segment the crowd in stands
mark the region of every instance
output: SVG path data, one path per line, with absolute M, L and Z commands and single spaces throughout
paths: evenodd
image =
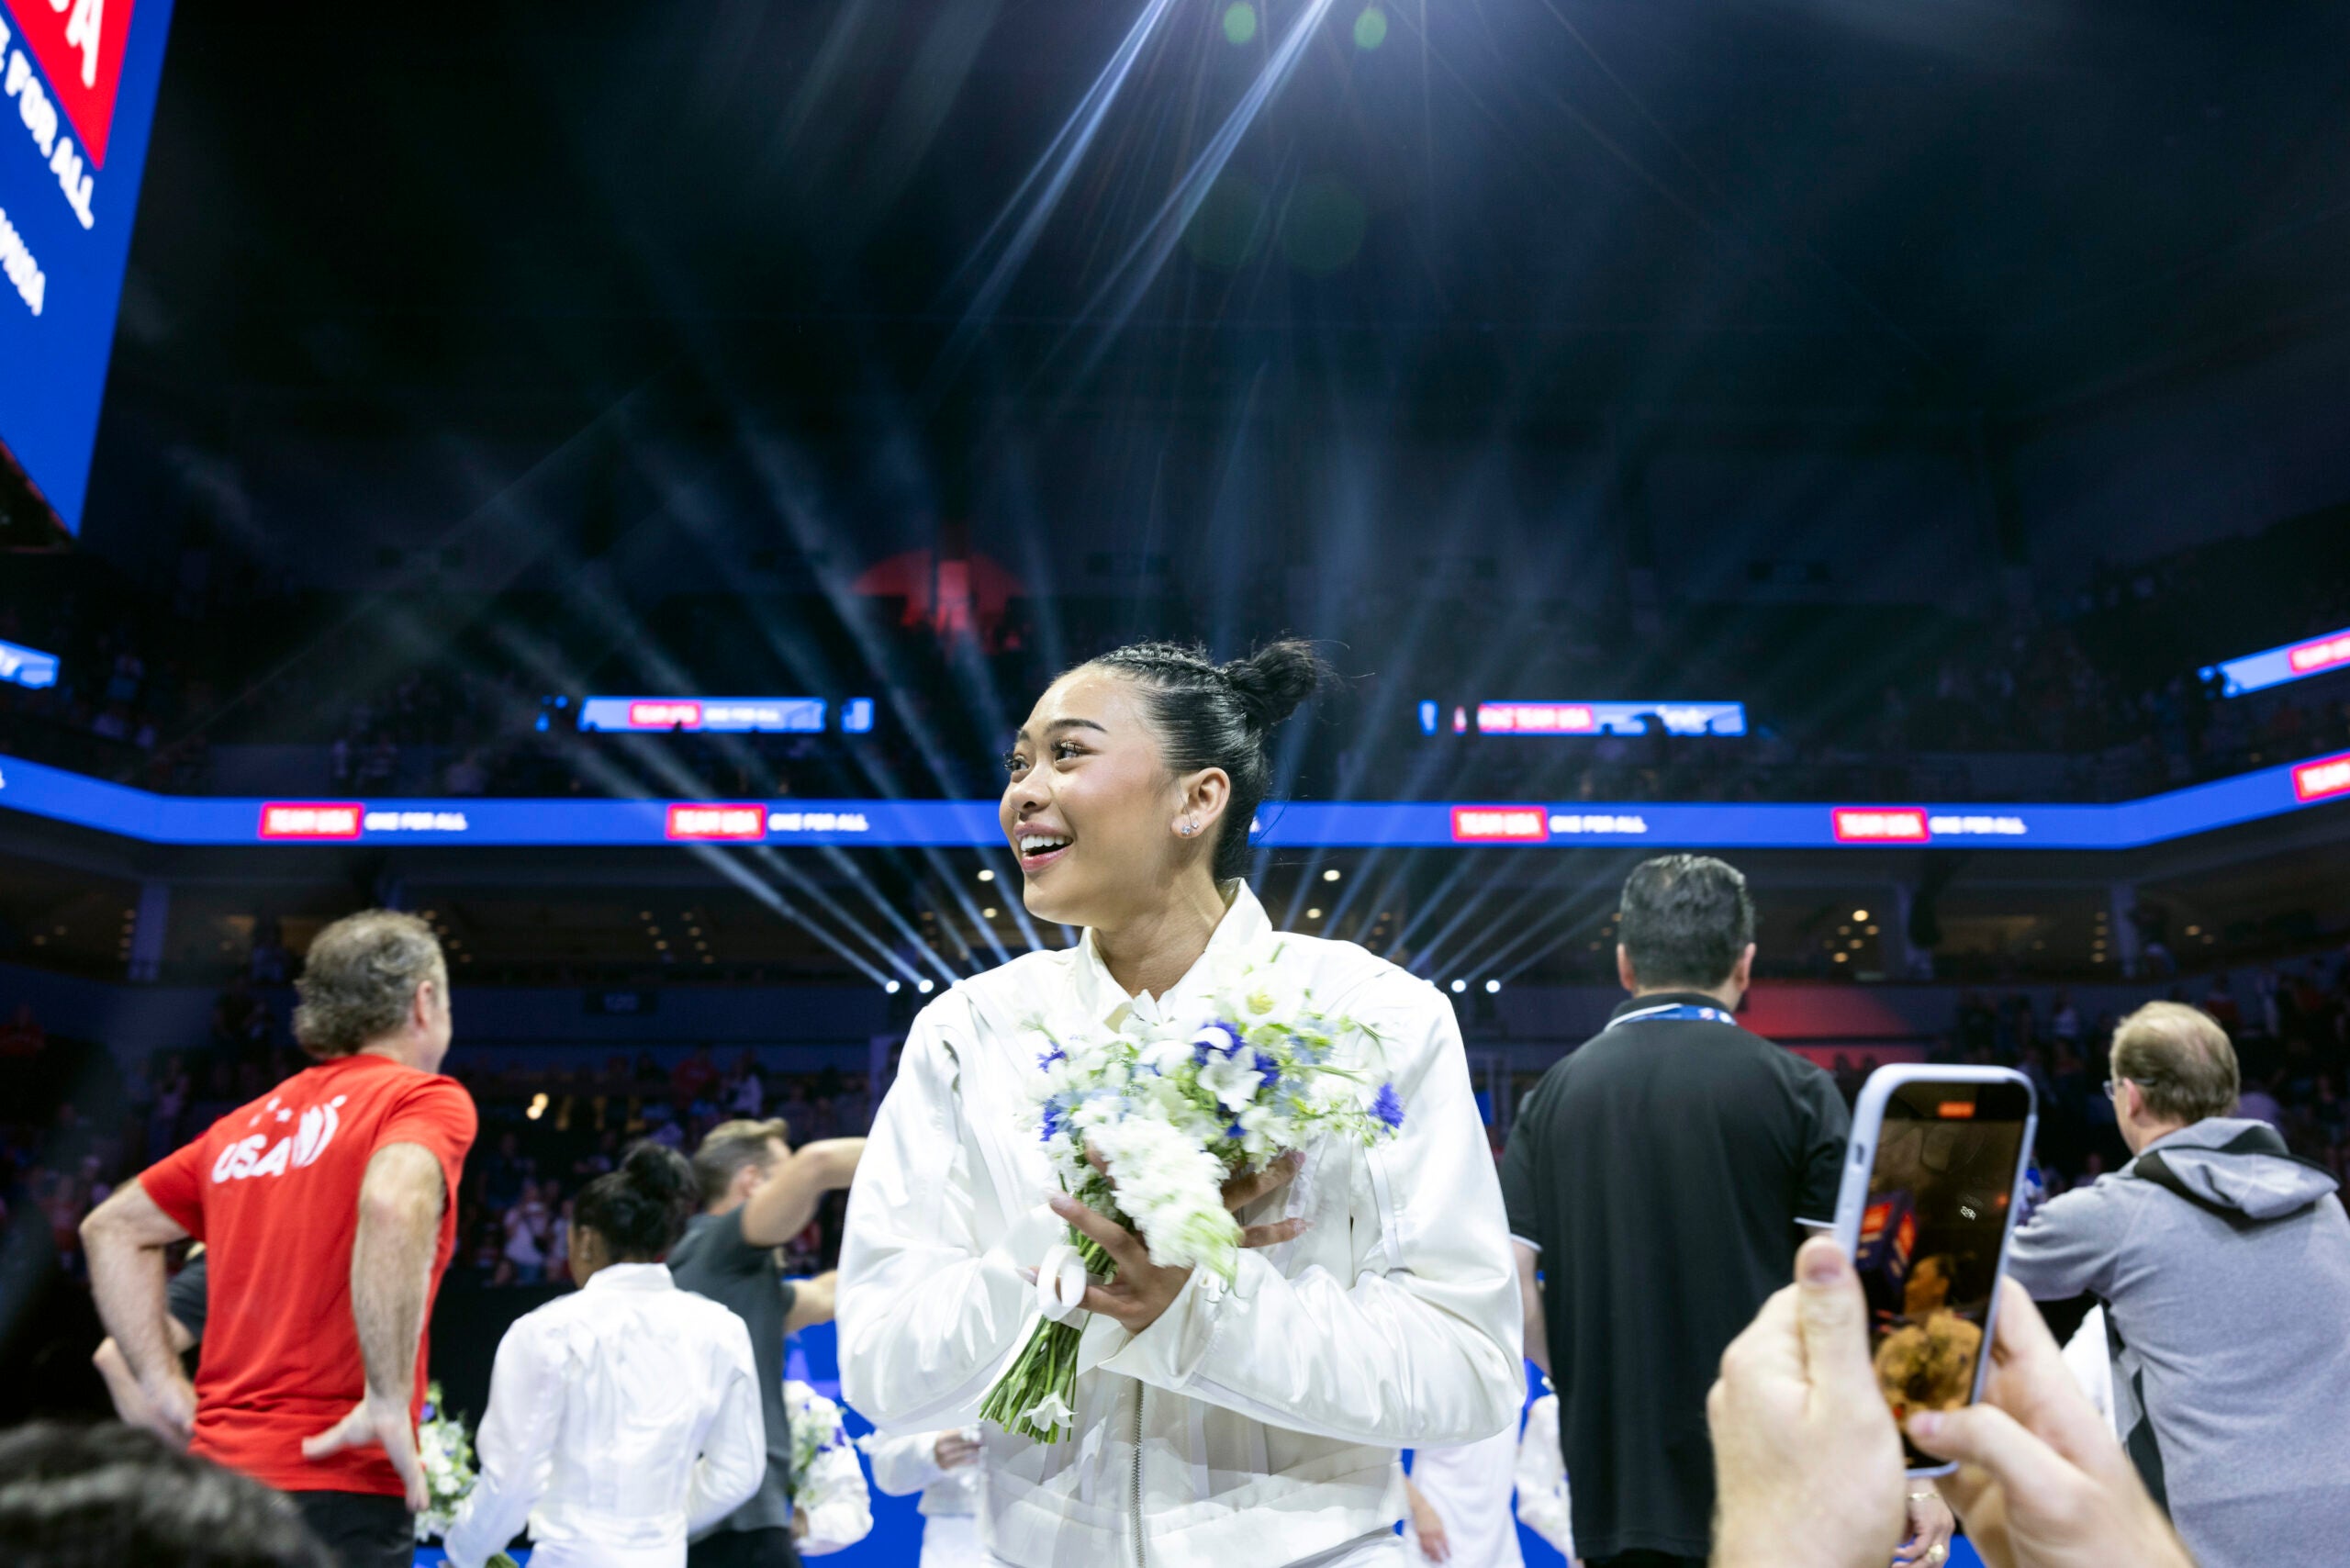
M 643 1137 L 689 1153 L 720 1121 L 781 1116 L 797 1142 L 864 1134 L 876 1106 L 861 1074 L 778 1071 L 747 1049 L 726 1053 L 703 1046 L 666 1065 L 649 1052 L 582 1054 L 576 1067 L 500 1065 L 495 1048 L 453 1054 L 447 1070 L 466 1083 L 481 1111 L 482 1131 L 463 1193 L 456 1279 L 490 1287 L 564 1279 L 571 1202 L 587 1182 L 613 1168 L 626 1145 Z M 206 1042 L 123 1070 L 102 1047 L 50 1037 L 27 1007 L 0 1027 L 0 1062 L 13 1089 L 0 1111 L 0 1230 L 9 1215 L 37 1210 L 64 1267 L 79 1269 L 78 1221 L 121 1180 L 196 1136 L 214 1120 L 307 1065 L 286 1034 L 284 988 L 253 985 L 241 970 L 218 997 Z M 2244 1114 L 2276 1125 L 2292 1150 L 2350 1179 L 2350 954 L 2151 983 L 2148 990 L 2209 1011 L 2235 1039 L 2244 1078 Z M 2118 1002 L 2087 1015 L 2064 990 L 2043 1004 L 2022 990 L 1964 991 L 1934 1059 L 2017 1067 L 2041 1092 L 2040 1169 L 2052 1192 L 2089 1180 L 2126 1159 L 2102 1086 Z M 789 1250 L 810 1270 L 829 1264 L 837 1245 L 842 1207 L 835 1199 Z M 1855 1095 L 1875 1060 L 1857 1050 L 1834 1061 L 1846 1097 Z
M 2350 624 L 2350 588 L 2338 571 L 2309 570 L 2300 519 L 2261 537 L 2109 569 L 2001 622 L 1832 605 L 1680 606 L 1662 628 L 1544 626 L 1502 670 L 1491 656 L 1492 615 L 1434 588 L 1407 603 L 1374 586 L 1337 593 L 1325 634 L 1349 674 L 1411 626 L 1410 691 L 1377 668 L 1335 700 L 1348 709 L 1309 736 L 1291 786 L 1304 797 L 1628 801 L 2122 799 L 2350 746 L 2350 672 L 2223 700 L 2198 675 L 2199 664 Z M 285 595 L 236 603 L 234 617 L 266 634 L 227 636 L 218 606 L 154 605 L 85 571 L 71 589 L 0 596 L 0 637 L 63 654 L 59 684 L 36 692 L 0 684 L 0 749 L 159 790 L 226 792 L 327 790 L 363 796 L 788 795 L 819 798 L 990 794 L 992 758 L 1025 701 L 1066 662 L 1136 636 L 1234 640 L 1292 629 L 1281 595 L 1258 591 L 1219 610 L 1169 587 L 1146 598 L 1013 599 L 994 618 L 946 626 L 890 598 L 843 609 L 817 598 L 763 611 L 725 597 L 689 596 L 652 607 L 641 643 L 662 651 L 670 680 L 616 666 L 611 647 L 554 622 L 504 642 L 406 628 L 411 656 L 379 666 L 306 655 L 337 607 Z M 878 699 L 880 721 L 868 735 L 583 735 L 557 694 L 670 690 L 681 666 L 708 692 L 800 691 L 815 685 L 773 658 L 759 615 L 784 614 L 809 649 L 802 660 Z M 1743 700 L 1751 733 L 1741 739 L 1648 735 L 1550 742 L 1418 734 L 1416 701 L 1544 697 Z M 268 764 L 298 775 L 262 779 L 216 767 L 217 745 L 307 747 Z M 545 619 L 544 607 L 514 605 L 495 619 Z
M 469 1088 L 481 1115 L 482 1134 L 460 1195 L 460 1245 L 453 1277 L 479 1285 L 531 1284 L 565 1280 L 572 1199 L 592 1179 L 615 1168 L 627 1145 L 644 1137 L 689 1154 L 721 1121 L 782 1117 L 796 1142 L 865 1134 L 873 1110 L 867 1084 L 834 1070 L 777 1072 L 746 1049 L 725 1058 L 703 1046 L 666 1067 L 649 1052 L 611 1055 L 571 1068 L 510 1068 L 453 1053 L 445 1070 Z M 121 1181 L 196 1137 L 218 1119 L 308 1066 L 287 1033 L 285 989 L 255 988 L 240 970 L 215 1002 L 208 1040 L 190 1049 L 161 1052 L 127 1070 L 100 1045 L 50 1037 L 27 1006 L 0 1031 L 0 1065 L 10 1089 L 0 1107 L 0 1234 L 21 1214 L 37 1211 L 60 1264 L 72 1275 L 82 1272 L 79 1221 Z M 830 1265 L 837 1248 L 843 1208 L 836 1198 L 787 1249 L 787 1257 L 811 1272 Z
M 2317 1161 L 2350 1183 L 2350 955 L 2267 967 L 2237 981 L 2225 972 L 2163 987 L 2164 998 L 2201 1008 L 2225 1027 L 2237 1050 L 2243 1085 L 2240 1114 L 2275 1126 L 2294 1154 Z M 2063 990 L 2044 1012 L 2022 991 L 1998 997 L 1972 991 L 1962 993 L 1953 1027 L 1932 1053 L 1937 1060 L 2013 1067 L 2033 1081 L 2041 1100 L 2038 1164 L 2052 1193 L 2095 1178 L 2128 1159 L 2103 1085 L 2111 1075 L 2107 1052 L 2121 1011 L 2108 1007 L 2088 1017 Z M 1851 1097 L 1866 1077 L 1863 1062 L 1839 1063 L 1839 1083 Z

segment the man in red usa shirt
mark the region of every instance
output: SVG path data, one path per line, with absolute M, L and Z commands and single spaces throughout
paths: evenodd
M 412 915 L 372 910 L 333 923 L 312 942 L 298 988 L 294 1033 L 317 1064 L 235 1112 L 120 1189 L 84 1221 L 82 1231 L 98 1310 L 162 1427 L 188 1434 L 192 1450 L 292 1495 L 310 1526 L 347 1568 L 407 1568 L 414 1552 L 410 1516 L 426 1495 L 414 1436 L 426 1381 L 425 1329 L 433 1295 L 454 1248 L 456 1191 L 477 1118 L 467 1091 L 438 1071 L 452 1032 L 446 963 L 431 928 Z M 191 1387 L 168 1340 L 162 1248 L 191 1235 L 206 1241 L 211 1305 L 196 1379 Z

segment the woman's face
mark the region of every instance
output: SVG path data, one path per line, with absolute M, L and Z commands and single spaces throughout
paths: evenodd
M 1139 689 L 1121 676 L 1082 667 L 1062 678 L 1042 695 L 1013 743 L 999 820 L 1023 872 L 1025 907 L 1037 917 L 1066 924 L 1114 928 L 1132 912 L 1153 907 L 1163 900 L 1186 858 L 1175 824 L 1183 816 L 1183 789 L 1168 772 Z M 1204 847 L 1215 825 L 1203 816 L 1194 842 Z

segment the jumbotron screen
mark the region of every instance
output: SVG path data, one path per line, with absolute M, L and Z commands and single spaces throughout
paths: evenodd
M 0 85 L 8 100 L 0 109 L 0 448 L 69 532 L 78 533 L 172 9 L 171 0 L 0 0 Z

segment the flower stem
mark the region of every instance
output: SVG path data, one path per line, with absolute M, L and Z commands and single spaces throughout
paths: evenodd
M 1055 1395 L 1072 1408 L 1081 1328 L 1075 1323 L 1063 1323 L 1041 1319 L 1017 1357 L 990 1391 L 981 1408 L 981 1417 L 1005 1429 L 1048 1444 L 1059 1441 L 1064 1434 L 1058 1422 L 1040 1427 L 1027 1417 L 1039 1402 Z M 1090 1273 L 1107 1279 L 1114 1276 L 1116 1266 L 1096 1241 L 1071 1227 L 1069 1236 Z

